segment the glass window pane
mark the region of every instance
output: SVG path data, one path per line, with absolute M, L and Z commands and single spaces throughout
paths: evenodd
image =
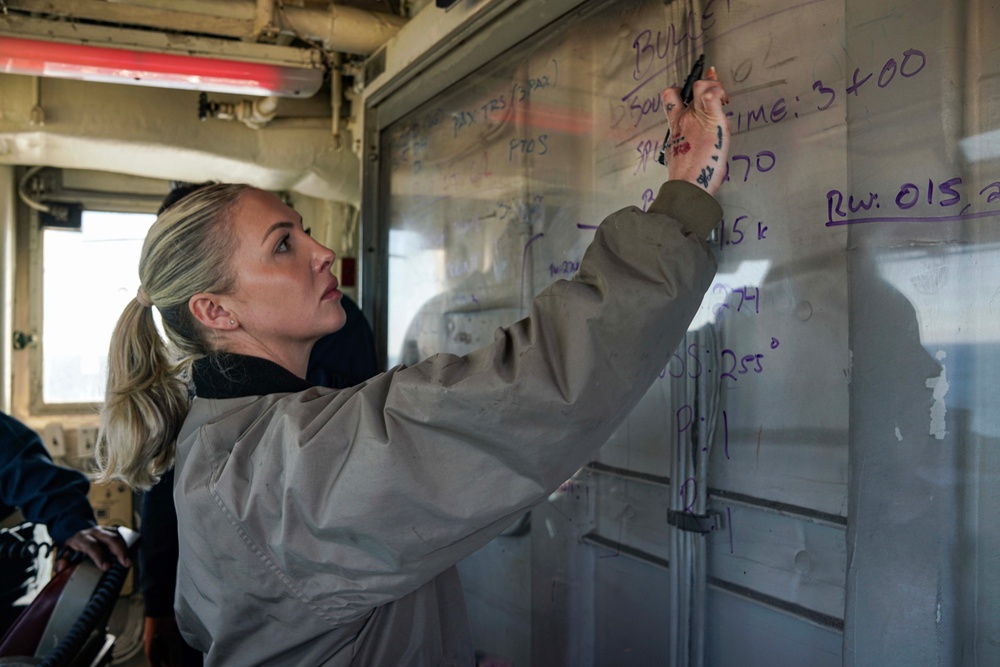
M 43 374 L 42 394 L 44 403 L 83 403 L 103 401 L 107 369 L 107 352 L 113 328 L 124 307 L 134 296 L 139 284 L 137 265 L 144 237 L 155 219 L 155 215 L 84 211 L 81 231 L 46 229 L 43 235 Z

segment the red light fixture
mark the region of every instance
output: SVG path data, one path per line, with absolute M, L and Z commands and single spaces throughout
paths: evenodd
M 248 95 L 292 97 L 311 97 L 323 83 L 323 70 L 201 57 L 34 40 L 0 36 L 0 72 L 26 75 L 160 87 Z

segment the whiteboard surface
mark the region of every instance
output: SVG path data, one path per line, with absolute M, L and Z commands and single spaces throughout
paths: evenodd
M 746 605 L 744 590 L 770 611 L 754 612 L 756 621 L 774 626 L 774 608 L 805 623 L 786 632 L 815 648 L 818 664 L 886 664 L 887 655 L 919 661 L 964 650 L 997 656 L 1000 580 L 993 572 L 1000 535 L 988 518 L 1000 493 L 997 403 L 998 224 L 1000 220 L 1000 26 L 995 3 L 732 0 L 672 3 L 628 1 L 587 3 L 550 26 L 524 26 L 527 39 L 388 126 L 382 134 L 389 258 L 389 362 L 408 364 L 440 351 L 463 354 L 491 341 L 496 329 L 523 317 L 533 296 L 552 281 L 572 277 L 601 217 L 626 205 L 645 209 L 669 172 L 654 161 L 667 128 L 658 92 L 684 79 L 696 55 L 704 51 L 728 89 L 732 145 L 727 181 L 717 196 L 725 213 L 710 241 L 720 269 L 691 328 L 704 334 L 682 346 L 642 401 L 578 480 L 586 498 L 552 501 L 574 519 L 563 550 L 593 549 L 575 542 L 585 533 L 665 559 L 665 498 L 676 492 L 667 476 L 682 417 L 671 401 L 672 383 L 682 378 L 719 392 L 719 410 L 712 416 L 707 501 L 729 523 L 709 537 L 710 613 L 729 619 Z M 570 580 L 589 577 L 587 604 L 600 606 L 576 622 L 596 624 L 598 637 L 588 651 L 608 659 L 631 632 L 615 626 L 611 589 L 638 574 L 600 562 L 600 550 L 574 556 Z M 471 587 L 523 611 L 537 591 L 493 590 L 479 578 Z M 709 619 L 709 637 L 716 659 L 737 655 Z M 531 618 L 512 613 L 507 635 L 531 635 Z M 831 634 L 845 634 L 844 655 L 831 655 Z M 533 541 L 534 560 L 552 559 Z M 503 561 L 503 544 L 483 558 Z M 517 569 L 529 557 L 518 548 Z

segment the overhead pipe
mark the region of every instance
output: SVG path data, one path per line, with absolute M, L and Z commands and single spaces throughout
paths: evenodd
M 199 117 L 202 121 L 211 116 L 220 120 L 238 120 L 253 129 L 261 129 L 275 119 L 277 112 L 279 98 L 271 96 L 252 100 L 245 99 L 238 102 L 209 102 L 206 95 L 202 93 L 199 105 Z
M 321 42 L 325 49 L 352 54 L 369 55 L 383 45 L 397 33 L 407 20 L 393 14 L 375 12 L 332 4 L 325 10 L 320 10 L 287 6 L 279 9 L 282 22 L 282 32 L 289 30 L 296 35 Z
M 254 20 L 259 4 L 254 0 L 240 1 L 223 0 L 98 0 L 104 4 L 119 5 L 126 5 L 156 9 L 165 9 L 185 13 L 194 13 L 249 21 Z M 63 0 L 58 4 L 63 6 L 76 4 L 76 0 L 72 0 L 68 3 Z
M 260 35 L 270 27 L 277 32 L 319 42 L 328 50 L 368 56 L 395 35 L 407 20 L 397 15 L 332 4 L 323 9 L 276 6 L 280 21 L 274 21 L 275 6 L 273 0 L 119 0 L 111 2 L 104 0 L 62 0 L 56 5 L 49 0 L 3 0 L 9 9 L 69 19 L 82 19 L 175 31 L 184 31 L 216 36 L 245 39 Z
M 153 28 L 166 31 L 193 32 L 205 35 L 234 38 L 242 38 L 251 32 L 255 9 L 252 3 L 207 0 L 203 3 L 192 0 L 180 0 L 176 3 L 160 3 L 153 0 L 139 0 L 124 2 L 109 2 L 105 0 L 62 0 L 57 4 L 47 0 L 4 0 L 8 9 L 32 13 L 41 16 L 53 16 L 68 20 L 79 19 L 97 21 L 131 27 Z
M 244 39 L 252 42 L 257 41 L 263 33 L 273 28 L 272 24 L 274 12 L 274 0 L 257 0 L 256 9 L 252 30 Z

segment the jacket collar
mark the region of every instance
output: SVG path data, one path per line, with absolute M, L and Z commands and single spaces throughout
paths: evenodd
M 262 358 L 230 353 L 224 353 L 201 358 L 194 362 L 192 373 L 196 396 L 208 399 L 220 399 L 283 393 L 294 393 L 306 390 L 314 385 L 292 373 L 278 364 Z

